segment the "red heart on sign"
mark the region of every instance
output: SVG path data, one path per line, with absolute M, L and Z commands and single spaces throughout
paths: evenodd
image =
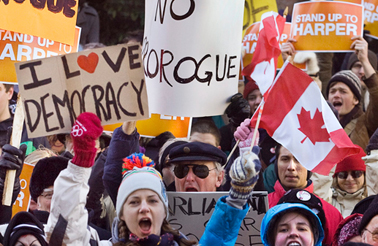
M 97 54 L 92 52 L 88 56 L 82 55 L 81 55 L 77 58 L 77 62 L 80 68 L 88 72 L 89 73 L 94 73 L 95 70 L 97 66 L 99 59 L 98 55 Z

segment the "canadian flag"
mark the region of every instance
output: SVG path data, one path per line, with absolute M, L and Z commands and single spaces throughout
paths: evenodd
M 285 23 L 285 19 L 277 13 L 273 12 L 267 12 L 262 15 L 260 25 L 259 35 L 256 47 L 251 63 L 243 69 L 242 74 L 245 76 L 249 76 L 256 82 L 259 87 L 261 93 L 264 95 L 265 93 L 272 84 L 276 73 L 277 61 L 278 57 L 281 53 L 279 42 L 282 33 L 284 28 Z
M 350 155 L 356 154 L 360 151 L 352 142 L 343 129 L 329 106 L 322 95 L 316 83 L 305 73 L 286 61 L 266 97 L 259 127 L 266 129 L 270 136 L 290 151 L 303 166 L 312 171 L 324 175 L 328 175 L 333 166 L 346 157 Z M 258 113 L 255 113 L 251 121 L 251 127 L 255 127 Z

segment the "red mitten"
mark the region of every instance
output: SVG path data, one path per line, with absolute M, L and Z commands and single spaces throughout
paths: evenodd
M 89 112 L 86 112 L 79 115 L 74 124 L 71 131 L 71 135 L 73 142 L 74 156 L 71 162 L 77 165 L 83 167 L 89 167 L 93 166 L 97 150 L 95 147 L 96 145 L 96 141 L 103 132 L 100 119 L 94 114 Z

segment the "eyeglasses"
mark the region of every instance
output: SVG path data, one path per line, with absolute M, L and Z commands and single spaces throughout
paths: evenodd
M 337 177 L 340 179 L 345 179 L 347 178 L 350 173 L 351 175 L 354 179 L 361 177 L 364 172 L 362 171 L 352 171 L 346 172 L 348 171 L 345 171 L 337 173 Z
M 372 234 L 372 237 L 373 241 L 378 241 L 378 231 L 376 230 L 375 230 L 372 232 L 366 228 L 364 230 L 363 228 L 362 235 L 364 231 L 366 231 Z
M 195 165 L 191 164 L 187 165 L 183 164 L 179 164 L 175 166 L 174 171 L 175 176 L 180 179 L 184 178 L 189 172 L 190 167 L 192 167 L 193 173 L 198 177 L 202 179 L 204 179 L 208 176 L 210 171 L 217 169 L 215 168 L 214 168 L 210 170 L 209 169 L 206 165 Z
M 40 195 L 47 199 L 51 200 L 53 195 L 53 189 L 47 188 L 45 189 L 44 189 L 42 194 Z

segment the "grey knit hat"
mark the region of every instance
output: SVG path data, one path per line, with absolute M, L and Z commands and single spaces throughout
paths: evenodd
M 334 81 L 335 82 L 342 82 L 346 84 L 351 90 L 358 100 L 359 101 L 361 101 L 361 86 L 359 78 L 350 70 L 343 70 L 333 75 L 328 83 L 326 92 L 327 96 L 328 96 L 330 88 Z

